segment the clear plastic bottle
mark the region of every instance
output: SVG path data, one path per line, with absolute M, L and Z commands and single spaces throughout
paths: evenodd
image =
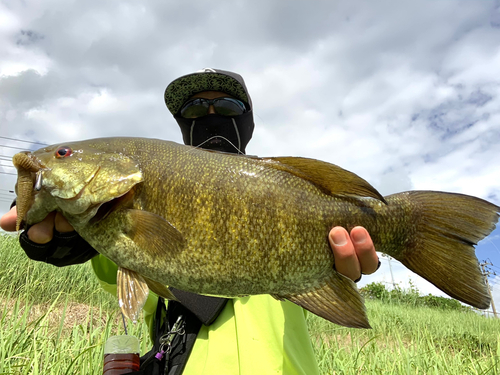
M 118 375 L 125 374 L 139 370 L 140 363 L 140 359 L 139 355 L 140 349 L 139 341 L 136 337 L 127 335 L 109 336 L 104 348 L 104 358 L 103 375 Z

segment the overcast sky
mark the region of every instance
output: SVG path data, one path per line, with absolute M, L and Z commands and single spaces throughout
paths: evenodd
M 43 1 L 0 1 L 0 136 L 48 144 L 106 136 L 132 136 L 155 137 L 181 142 L 180 130 L 163 103 L 163 92 L 168 83 L 179 76 L 207 67 L 236 71 L 245 78 L 254 105 L 256 130 L 246 153 L 262 156 L 287 155 L 312 157 L 335 163 L 364 177 L 385 195 L 410 189 L 439 190 L 470 194 L 500 204 L 500 1 L 473 0 L 465 1 L 257 1 L 91 1 L 50 0 Z M 500 232 L 498 228 L 477 250 L 479 260 L 490 259 L 500 271 Z M 13 168 L 0 166 L 0 212 L 7 212 L 15 180 Z M 393 261 L 393 273 L 397 283 L 405 286 L 410 276 L 422 291 L 438 294 L 437 290 Z M 373 276 L 364 278 L 362 282 L 391 281 L 387 260 L 383 260 L 383 267 Z M 24 148 L 40 146 L 0 138 L 1 145 Z M 13 155 L 17 149 L 0 147 L 0 165 L 10 164 L 4 157 Z M 498 307 L 500 303 L 500 279 L 493 279 Z

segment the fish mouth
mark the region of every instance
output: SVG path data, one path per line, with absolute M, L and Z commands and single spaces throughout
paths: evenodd
M 16 231 L 19 231 L 22 221 L 33 204 L 35 191 L 39 191 L 41 189 L 42 181 L 42 176 L 41 172 L 43 167 L 35 156 L 30 152 L 22 152 L 15 155 L 14 156 L 12 161 L 18 172 L 18 176 L 16 186 L 16 193 L 17 197 L 16 202 L 17 210 L 16 227 Z
M 13 157 L 12 161 L 18 173 L 16 185 L 16 204 L 17 210 L 16 227 L 16 231 L 20 230 L 28 212 L 34 204 L 36 195 L 42 189 L 43 181 L 43 172 L 52 170 L 44 165 L 32 152 L 22 152 L 17 154 Z M 61 198 L 66 201 L 73 201 L 77 200 L 82 196 L 85 189 L 88 188 L 99 173 L 100 166 L 94 172 L 89 180 L 85 182 L 79 191 L 73 196 L 69 198 Z

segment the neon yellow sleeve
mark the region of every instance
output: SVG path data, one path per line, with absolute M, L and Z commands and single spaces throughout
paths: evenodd
M 213 324 L 209 326 L 202 325 L 183 375 L 236 374 L 242 375 L 267 374 L 296 375 L 301 374 L 314 375 L 319 373 L 305 321 L 305 310 L 288 301 L 278 301 L 267 294 L 248 297 L 231 299 Z M 116 279 L 117 265 L 100 254 L 92 259 L 92 265 L 101 285 L 107 291 L 116 295 Z M 144 308 L 145 319 L 151 330 L 157 302 L 157 296 L 151 292 Z

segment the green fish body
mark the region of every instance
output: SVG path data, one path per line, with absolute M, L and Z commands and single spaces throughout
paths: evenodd
M 50 146 L 31 153 L 18 154 L 19 186 L 34 186 L 25 182 L 41 173 L 41 190 L 35 194 L 22 193 L 18 199 L 26 208 L 19 215 L 29 224 L 37 223 L 53 210 L 61 211 L 78 233 L 99 252 L 115 262 L 125 272 L 123 287 L 125 296 L 134 286 L 133 282 L 144 280 L 151 289 L 167 297 L 176 298 L 161 284 L 200 294 L 223 296 L 270 294 L 279 299 L 287 299 L 333 322 L 347 326 L 368 327 L 363 301 L 353 282 L 335 271 L 333 254 L 326 237 L 333 226 L 342 226 L 349 230 L 358 225 L 368 230 L 378 251 L 394 257 L 453 297 L 479 308 L 488 308 L 490 299 L 474 253 L 474 245 L 494 229 L 500 208 L 479 198 L 450 193 L 415 191 L 383 197 L 363 179 L 337 166 L 316 160 L 290 157 L 258 158 L 207 151 L 160 140 L 133 138 L 107 138 Z M 34 164 L 26 167 L 25 156 Z

